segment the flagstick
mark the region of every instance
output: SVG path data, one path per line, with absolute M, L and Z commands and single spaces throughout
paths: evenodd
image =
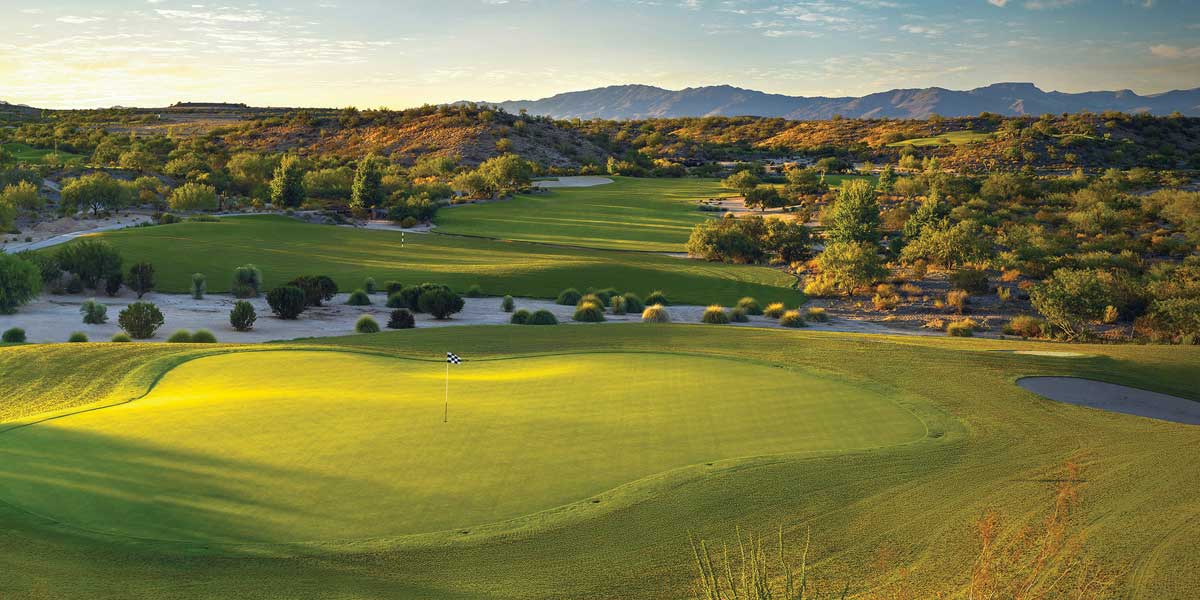
M 444 418 L 444 423 L 448 422 L 448 402 L 449 380 L 449 371 L 450 363 L 447 359 L 446 366 L 445 393 Z

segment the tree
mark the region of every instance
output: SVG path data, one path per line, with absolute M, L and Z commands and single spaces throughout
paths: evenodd
M 0 205 L 6 205 L 18 210 L 37 211 L 44 207 L 45 201 L 40 195 L 37 186 L 27 181 L 22 181 L 6 186 L 0 192 Z
M 509 153 L 489 159 L 481 164 L 477 170 L 489 183 L 492 188 L 500 193 L 514 192 L 529 185 L 532 180 L 534 170 L 533 164 L 517 155 Z
M 729 217 L 704 221 L 694 228 L 685 247 L 690 256 L 711 261 L 718 261 L 742 264 L 751 264 L 760 262 L 764 259 L 765 253 L 759 241 L 759 230 L 763 230 L 762 218 L 757 216 L 743 219 Z
M 855 289 L 871 285 L 886 275 L 887 271 L 878 253 L 876 244 L 869 242 L 837 241 L 827 245 L 817 260 L 823 278 L 836 288 L 845 291 L 848 295 Z
M 1094 270 L 1064 269 L 1055 270 L 1051 277 L 1031 289 L 1030 298 L 1034 307 L 1050 324 L 1063 332 L 1069 339 L 1073 339 L 1087 332 L 1087 322 L 1097 320 L 1102 316 L 1105 309 L 1111 303 L 1109 289 Z
M 372 155 L 368 155 L 359 161 L 354 177 L 351 192 L 350 209 L 360 211 L 378 206 L 384 200 L 384 191 L 382 185 L 382 170 L 379 159 Z
M 168 202 L 172 210 L 187 211 L 210 211 L 218 209 L 218 202 L 216 190 L 213 186 L 189 182 L 173 190 Z
M 918 237 L 926 226 L 937 224 L 949 216 L 949 208 L 941 202 L 938 192 L 934 189 L 922 202 L 915 213 L 904 223 L 903 233 L 906 238 L 911 239 Z
M 786 171 L 787 182 L 785 190 L 792 197 L 818 195 L 825 193 L 829 189 L 825 182 L 822 173 L 812 168 L 793 168 Z
M 992 248 L 980 225 L 976 221 L 966 220 L 952 226 L 947 218 L 934 225 L 924 227 L 917 239 L 911 241 L 904 249 L 901 256 L 905 262 L 911 263 L 922 258 L 950 270 L 961 264 L 985 260 L 992 254 Z
M 428 313 L 440 320 L 449 318 L 453 314 L 459 312 L 463 309 L 465 302 L 459 295 L 444 287 L 424 290 L 418 298 L 419 311 Z
M 319 275 L 317 276 L 301 276 L 290 281 L 287 285 L 300 288 L 305 294 L 306 306 L 317 307 L 321 306 L 323 301 L 329 301 L 337 294 L 338 288 L 335 282 L 327 276 Z
M 878 190 L 883 193 L 890 194 L 896 181 L 896 177 L 893 167 L 889 164 L 884 167 L 880 173 L 877 185 Z
M 777 189 L 772 186 L 758 186 L 745 195 L 744 203 L 747 208 L 757 208 L 765 212 L 768 208 L 778 208 L 788 205 L 787 199 L 780 195 Z
M 14 255 L 0 253 L 0 314 L 13 314 L 17 308 L 35 298 L 40 291 L 42 282 L 41 272 L 37 265 Z
M 814 167 L 817 171 L 824 173 L 840 173 L 849 170 L 849 165 L 844 161 L 835 157 L 826 157 L 817 161 Z
M 762 245 L 767 252 L 775 256 L 779 262 L 786 264 L 807 260 L 811 257 L 812 234 L 810 229 L 798 221 L 779 219 L 768 219 L 765 224 L 765 234 L 762 240 Z
M 147 262 L 139 262 L 130 267 L 125 283 L 129 288 L 135 292 L 139 300 L 148 292 L 153 290 L 155 283 L 155 271 L 153 265 Z
M 136 171 L 140 173 L 148 171 L 154 168 L 158 161 L 153 154 L 138 147 L 136 147 L 125 152 L 121 153 L 118 162 L 119 166 L 122 168 Z
M 96 172 L 77 178 L 67 180 L 61 191 L 61 208 L 64 213 L 72 213 L 90 209 L 95 214 L 105 211 L 116 210 L 125 206 L 129 203 L 129 190 L 118 181 L 106 173 L 102 172 Z
M 275 170 L 273 179 L 270 185 L 270 200 L 276 207 L 298 207 L 306 197 L 303 182 L 303 169 L 299 157 L 292 155 L 288 155 L 283 157 L 279 165 Z
M 85 238 L 63 246 L 57 252 L 57 262 L 61 269 L 78 277 L 85 287 L 95 289 L 100 280 L 120 275 L 122 263 L 121 255 L 105 241 Z
M 470 198 L 478 198 L 491 197 L 494 193 L 494 189 L 490 181 L 478 171 L 470 171 L 461 173 L 454 178 L 451 183 L 452 188 Z
M 128 335 L 136 339 L 144 339 L 151 338 L 164 323 L 164 318 L 160 310 L 154 304 L 146 302 L 136 302 L 129 305 L 118 314 L 118 324 Z
M 742 170 L 722 180 L 722 186 L 726 188 L 735 190 L 744 197 L 760 184 L 760 179 L 748 170 Z
M 861 242 L 878 243 L 880 236 L 880 210 L 875 190 L 868 180 L 845 181 L 834 204 L 831 217 L 826 225 L 826 233 L 831 242 Z
M 267 293 L 267 302 L 274 313 L 281 319 L 294 320 L 304 311 L 307 306 L 305 292 L 298 287 L 291 285 L 285 285 L 273 289 Z

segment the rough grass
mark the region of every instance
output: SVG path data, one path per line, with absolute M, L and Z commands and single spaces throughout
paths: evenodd
M 405 247 L 400 248 L 400 233 L 308 224 L 281 216 L 226 218 L 214 223 L 191 222 L 110 232 L 101 235 L 122 253 L 127 264 L 147 260 L 155 265 L 159 291 L 184 293 L 189 290 L 191 273 L 206 272 L 209 292 L 228 292 L 234 267 L 253 261 L 262 271 L 266 290 L 301 275 L 319 273 L 332 277 L 342 289 L 354 289 L 368 276 L 382 281 L 395 279 L 407 285 L 429 282 L 444 283 L 462 292 L 475 283 L 498 294 L 554 299 L 563 288 L 613 287 L 633 291 L 665 290 L 675 302 L 702 304 L 717 301 L 732 303 L 742 296 L 753 296 L 765 301 L 800 302 L 802 294 L 791 288 L 795 279 L 774 269 L 683 260 L 657 254 L 575 249 L 439 235 L 407 235 Z
M 54 153 L 53 149 L 38 149 L 23 143 L 13 142 L 3 144 L 3 148 L 12 154 L 17 162 L 30 163 L 41 163 L 46 155 Z M 63 151 L 59 152 L 64 162 L 80 162 L 85 158 L 81 155 Z

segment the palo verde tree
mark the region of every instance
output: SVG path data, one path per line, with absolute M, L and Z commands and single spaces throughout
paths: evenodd
M 94 213 L 119 209 L 129 203 L 130 192 L 125 186 L 105 172 L 97 172 L 68 180 L 62 189 L 60 209 L 64 214 L 68 214 L 85 210 L 90 210 Z
M 868 180 L 856 180 L 843 183 L 833 207 L 832 214 L 827 225 L 826 233 L 831 242 L 868 243 L 878 243 L 880 236 L 880 209 L 874 187 Z
M 736 190 L 741 196 L 746 196 L 759 185 L 760 181 L 758 177 L 748 170 L 742 170 L 722 180 L 722 186 L 726 188 Z
M 270 197 L 273 204 L 280 207 L 297 207 L 303 202 L 305 195 L 303 180 L 304 173 L 299 157 L 292 155 L 284 156 L 275 171 L 270 187 Z

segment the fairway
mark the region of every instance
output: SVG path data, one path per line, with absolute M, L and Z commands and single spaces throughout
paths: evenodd
M 642 179 L 615 177 L 614 183 L 583 188 L 557 188 L 547 192 L 519 195 L 509 200 L 451 207 L 438 213 L 437 221 L 440 232 L 485 237 L 609 249 L 673 252 L 681 251 L 694 226 L 712 216 L 697 210 L 697 200 L 735 195 L 714 179 Z
M 946 144 L 961 145 L 973 142 L 986 140 L 991 138 L 992 134 L 983 132 L 969 131 L 952 131 L 940 135 L 924 138 L 916 138 L 888 144 L 888 147 L 901 147 L 905 146 L 924 147 L 929 147 L 940 146 Z
M 594 354 L 465 363 L 452 369 L 451 420 L 443 424 L 443 364 L 346 353 L 280 351 L 230 354 L 193 360 L 168 373 L 148 397 L 120 406 L 80 414 L 0 434 L 0 463 L 5 464 L 6 484 L 0 498 L 81 528 L 138 537 L 176 540 L 282 542 L 394 536 L 488 523 L 570 503 L 659 472 L 700 462 L 769 454 L 876 447 L 920 439 L 926 431 L 922 421 L 883 395 L 827 377 L 730 360 L 662 354 Z M 721 384 L 728 376 L 740 379 L 737 393 L 721 393 Z
M 16 161 L 26 163 L 38 163 L 42 162 L 45 156 L 54 152 L 52 149 L 41 149 L 35 148 L 23 143 L 12 142 L 3 144 L 3 148 L 12 154 Z M 84 156 L 64 151 L 60 151 L 61 158 L 65 162 L 81 162 Z
M 368 276 L 381 283 L 393 279 L 408 285 L 430 282 L 444 283 L 461 292 L 478 283 L 485 294 L 553 298 L 567 286 L 581 289 L 614 287 L 644 295 L 655 289 L 664 290 L 672 302 L 689 304 L 732 303 L 743 296 L 754 296 L 761 302 L 782 301 L 794 306 L 802 300 L 802 294 L 792 288 L 797 279 L 776 269 L 695 261 L 649 253 L 603 251 L 430 234 L 406 234 L 403 239 L 400 232 L 308 224 L 282 216 L 250 216 L 223 219 L 219 222 L 193 222 L 134 228 L 99 234 L 121 251 L 126 264 L 149 260 L 156 268 L 159 291 L 183 293 L 189 290 L 192 272 L 206 273 L 210 292 L 228 292 L 233 268 L 249 262 L 260 266 L 268 289 L 304 274 L 323 274 L 332 277 L 345 292 L 360 287 Z

